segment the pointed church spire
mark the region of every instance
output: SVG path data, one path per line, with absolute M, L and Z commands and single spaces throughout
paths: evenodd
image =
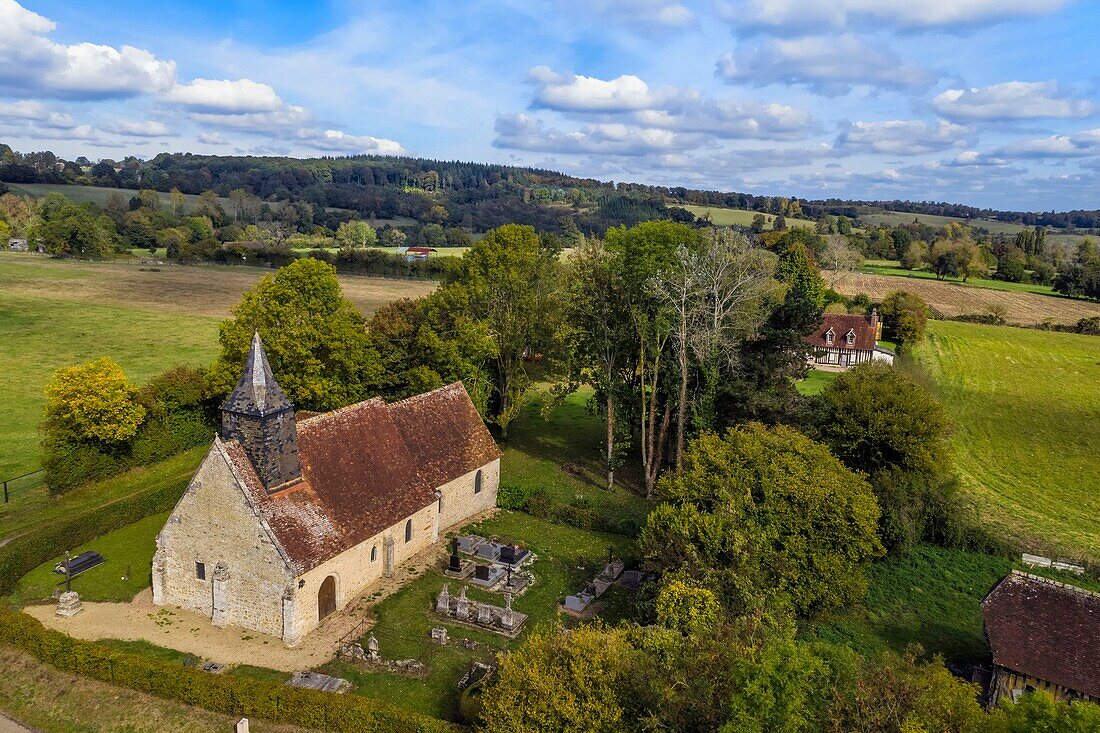
M 270 491 L 301 477 L 301 467 L 298 454 L 295 417 L 293 406 L 274 378 L 258 333 L 255 333 L 242 375 L 236 387 L 222 407 L 222 439 L 237 440 L 243 446 L 264 486 Z
M 236 387 L 221 409 L 241 414 L 260 416 L 288 409 L 292 406 L 273 376 L 258 331 L 254 334 L 244 370 Z

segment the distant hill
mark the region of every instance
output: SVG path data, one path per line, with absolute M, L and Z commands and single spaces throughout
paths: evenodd
M 162 153 L 147 161 L 131 157 L 118 161 L 63 160 L 49 152 L 19 154 L 0 142 L 0 181 L 33 193 L 41 185 L 80 185 L 131 191 L 147 188 L 164 191 L 176 188 L 192 197 L 210 189 L 223 198 L 240 188 L 266 202 L 305 201 L 336 214 L 393 222 L 397 225 L 440 223 L 479 233 L 504 223 L 530 224 L 543 231 L 602 233 L 609 227 L 661 217 L 693 221 L 700 211 L 728 209 L 746 213 L 718 215 L 739 226 L 748 226 L 753 214 L 782 215 L 793 225 L 806 225 L 826 216 L 845 216 L 858 226 L 910 224 L 914 217 L 927 217 L 925 222 L 959 220 L 995 234 L 1038 226 L 1079 234 L 1100 231 L 1100 211 L 1036 212 L 1000 211 L 936 202 L 815 200 L 600 181 L 543 169 L 470 162 L 377 156 L 328 157 L 305 159 L 284 157 L 226 156 Z

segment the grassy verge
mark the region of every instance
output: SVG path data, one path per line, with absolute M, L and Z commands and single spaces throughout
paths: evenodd
M 373 630 L 384 658 L 416 658 L 427 664 L 430 670 L 426 679 L 417 679 L 338 662 L 327 665 L 324 670 L 351 680 L 356 686 L 355 693 L 382 700 L 419 712 L 448 720 L 456 720 L 458 700 L 457 681 L 473 661 L 487 661 L 516 642 L 497 635 L 442 621 L 431 609 L 444 582 L 450 582 L 452 594 L 460 587 L 436 569 L 423 575 L 375 607 L 377 622 Z M 560 616 L 556 606 L 565 595 L 578 591 L 597 573 L 611 545 L 620 557 L 630 553 L 631 542 L 624 537 L 576 529 L 507 510 L 464 531 L 521 542 L 539 556 L 531 567 L 537 582 L 514 601 L 513 608 L 530 616 L 527 627 L 572 618 Z M 430 628 L 441 625 L 447 627 L 451 642 L 444 648 L 429 639 Z M 500 604 L 502 597 L 470 586 L 468 598 Z M 477 643 L 477 649 L 465 649 L 460 640 L 466 638 Z M 618 598 L 610 599 L 616 609 L 629 605 Z
M 1100 495 L 1097 490 L 1097 460 L 1100 445 L 1100 337 L 951 322 L 930 322 L 926 341 L 915 355 L 932 377 L 956 428 L 952 440 L 963 489 L 970 495 L 982 521 L 997 528 L 1016 543 L 1044 552 L 1059 552 L 1095 560 L 1100 559 Z
M 105 562 L 79 575 L 72 580 L 72 587 L 85 601 L 128 601 L 141 590 L 150 586 L 150 566 L 155 549 L 155 538 L 167 519 L 168 513 L 154 515 L 116 531 L 104 535 L 86 544 L 71 550 L 74 556 L 86 551 L 97 551 L 106 558 Z M 41 565 L 21 579 L 14 594 L 17 601 L 22 604 L 50 601 L 54 587 L 64 586 L 64 576 L 54 573 L 54 565 L 61 557 Z

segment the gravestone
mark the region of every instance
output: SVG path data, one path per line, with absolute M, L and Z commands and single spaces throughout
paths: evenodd
M 430 632 L 430 635 L 433 642 L 442 645 L 446 645 L 448 641 L 448 634 L 446 628 L 442 627 L 433 627 Z
M 456 610 L 455 614 L 457 619 L 462 620 L 467 620 L 469 616 L 469 604 L 466 595 L 466 587 L 463 586 L 456 603 Z
M 64 618 L 71 618 L 77 615 L 83 611 L 82 602 L 77 592 L 69 590 L 60 595 L 56 611 L 56 615 Z
M 369 635 L 368 642 L 368 655 L 371 661 L 376 662 L 380 660 L 379 648 L 379 644 L 373 632 Z
M 442 614 L 448 614 L 450 610 L 449 584 L 445 583 L 439 594 L 436 604 L 436 612 Z
M 238 720 L 235 726 L 235 733 L 249 733 L 249 718 L 242 718 Z
M 489 604 L 480 604 L 478 607 L 477 623 L 481 625 L 488 626 L 492 623 L 490 608 Z
M 462 570 L 462 563 L 459 554 L 459 544 L 457 539 L 452 541 L 452 551 L 449 560 L 448 570 L 455 573 L 460 573 Z
M 518 548 L 512 545 L 505 545 L 500 548 L 500 553 L 499 558 L 502 563 L 513 564 L 517 559 L 517 552 Z
M 504 595 L 505 605 L 505 609 L 501 616 L 501 624 L 505 629 L 510 630 L 515 626 L 515 615 L 512 609 L 512 594 L 509 592 L 505 592 Z
M 475 578 L 482 581 L 488 581 L 490 576 L 490 570 L 489 566 L 478 564 L 475 569 Z

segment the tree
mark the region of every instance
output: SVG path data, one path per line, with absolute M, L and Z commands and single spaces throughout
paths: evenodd
M 380 236 L 380 242 L 383 246 L 390 247 L 399 247 L 403 246 L 406 240 L 406 235 L 400 230 L 392 227 L 383 230 Z
M 767 219 L 763 214 L 757 213 L 752 218 L 750 226 L 750 231 L 755 234 L 763 232 L 767 223 Z
M 822 391 L 819 430 L 834 454 L 850 469 L 867 474 L 876 494 L 881 511 L 880 535 L 891 550 L 905 551 L 922 539 L 942 539 L 953 533 L 955 490 L 948 443 L 950 424 L 943 406 L 928 392 L 905 373 L 886 364 L 875 362 L 859 366 L 841 375 Z
M 866 588 L 862 566 L 884 551 L 876 535 L 879 512 L 871 487 L 832 456 L 827 448 L 790 428 L 752 423 L 722 435 L 704 434 L 690 442 L 682 473 L 662 476 L 657 494 L 664 502 L 650 513 L 638 543 L 647 560 L 671 573 L 680 572 L 715 591 L 729 614 L 740 615 L 769 600 L 778 600 L 800 614 L 809 615 L 860 599 Z
M 711 589 L 699 586 L 674 575 L 668 578 L 663 582 L 656 601 L 656 615 L 658 624 L 686 635 L 695 635 L 712 630 L 718 626 L 721 616 L 721 606 Z
M 633 366 L 634 329 L 629 314 L 629 296 L 623 276 L 621 255 L 607 248 L 600 239 L 583 240 L 569 261 L 566 319 L 569 325 L 569 350 L 573 357 L 571 376 L 594 387 L 598 398 L 602 397 L 606 431 L 604 458 L 608 490 L 614 486 L 615 471 L 621 460 L 619 435 L 622 431 L 617 421 L 620 404 L 626 400 Z
M 486 325 L 495 345 L 490 372 L 492 376 L 492 400 L 491 419 L 500 427 L 502 437 L 506 438 L 509 424 L 517 417 L 526 400 L 530 380 L 526 360 L 549 360 L 554 357 L 562 326 L 559 273 L 561 265 L 555 253 L 544 250 L 533 226 L 506 225 L 491 231 L 467 252 L 455 278 L 443 288 L 440 297 L 445 309 L 477 315 Z
M 142 207 L 151 209 L 153 212 L 159 211 L 160 205 L 160 198 L 157 191 L 150 189 L 142 189 L 139 193 L 138 197 Z
M 374 229 L 364 221 L 356 220 L 341 223 L 336 233 L 336 241 L 342 247 L 351 249 L 372 246 L 377 242 L 377 235 Z
M 782 213 L 777 215 L 775 219 L 772 227 L 773 231 L 784 231 L 787 227 L 785 216 Z
M 930 254 L 923 242 L 915 241 L 908 245 L 900 259 L 901 265 L 904 269 L 915 270 L 920 269 L 926 262 Z
M 184 212 L 185 200 L 184 195 L 178 188 L 174 187 L 170 190 L 169 194 L 171 210 L 173 216 L 178 217 L 182 216 Z
M 885 330 L 892 335 L 895 340 L 905 348 L 910 348 L 920 343 L 924 337 L 927 319 L 927 306 L 918 295 L 904 291 L 893 291 L 884 298 L 880 310 Z
M 623 729 L 625 678 L 629 668 L 625 661 L 633 655 L 624 630 L 614 630 L 596 626 L 582 626 L 565 634 L 555 629 L 536 631 L 520 646 L 502 657 L 500 666 L 482 696 L 482 733 L 541 733 L 548 730 L 563 733 L 612 733 Z
M 826 237 L 826 245 L 818 261 L 829 273 L 829 287 L 834 290 L 836 285 L 846 277 L 859 269 L 863 262 L 862 256 L 848 245 L 845 239 L 838 235 Z
M 443 227 L 437 223 L 428 223 L 423 226 L 420 233 L 420 238 L 424 245 L 432 247 L 438 247 L 444 245 L 446 239 Z
M 362 316 L 350 301 L 343 297 L 334 267 L 318 259 L 299 259 L 257 282 L 234 308 L 232 318 L 221 323 L 219 339 L 223 350 L 212 368 L 210 377 L 213 393 L 227 395 L 239 378 L 254 332 L 260 332 L 275 378 L 298 409 L 326 411 L 362 400 L 381 379 L 378 354 L 370 347 Z
M 36 228 L 38 236 L 45 245 L 48 253 L 55 256 L 67 256 L 91 258 L 101 258 L 110 255 L 114 249 L 117 237 L 113 224 L 106 215 L 97 215 L 86 206 L 74 206 L 65 199 L 58 208 L 52 208 L 52 204 L 44 204 L 42 210 L 42 224 Z
M 90 441 L 107 445 L 124 443 L 134 437 L 145 415 L 145 410 L 136 400 L 138 390 L 129 384 L 121 367 L 109 357 L 102 357 L 81 365 L 57 370 L 45 389 L 46 404 L 44 429 L 51 439 L 62 439 L 66 442 L 77 441 Z

